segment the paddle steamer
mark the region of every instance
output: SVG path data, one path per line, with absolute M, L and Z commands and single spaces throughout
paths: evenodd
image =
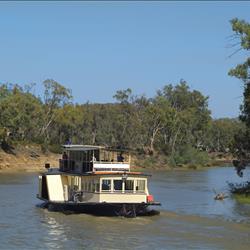
M 45 206 L 54 211 L 70 211 L 82 213 L 88 213 L 100 215 L 112 215 L 129 216 L 134 217 L 138 215 L 146 215 L 153 214 L 158 212 L 154 210 L 149 210 L 148 206 L 155 205 L 160 205 L 160 203 L 154 201 L 153 196 L 149 194 L 148 187 L 148 179 L 149 175 L 141 172 L 136 172 L 130 171 L 130 155 L 128 151 L 116 150 L 106 147 L 100 146 L 78 145 L 64 145 L 62 159 L 59 160 L 59 168 L 50 168 L 49 164 L 46 164 L 47 172 L 43 173 L 39 176 L 39 192 L 37 197 L 45 202 Z

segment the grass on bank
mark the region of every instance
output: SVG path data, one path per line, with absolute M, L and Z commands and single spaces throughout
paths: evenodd
M 250 204 L 250 195 L 247 195 L 247 196 L 244 194 L 234 194 L 233 196 L 239 203 L 246 204 Z

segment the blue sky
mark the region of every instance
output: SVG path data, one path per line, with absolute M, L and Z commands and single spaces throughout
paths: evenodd
M 200 91 L 205 95 L 209 96 L 209 107 L 212 111 L 212 116 L 216 118 L 223 117 L 236 117 L 239 113 L 239 106 L 242 101 L 242 95 L 243 87 L 240 81 L 227 75 L 228 70 L 245 59 L 246 53 L 239 53 L 229 58 L 234 50 L 227 46 L 231 44 L 229 37 L 232 33 L 229 21 L 236 16 L 249 22 L 250 2 L 184 2 L 0 2 L 0 83 L 8 82 L 22 84 L 36 82 L 36 94 L 41 94 L 43 81 L 48 78 L 52 78 L 72 90 L 75 102 L 84 103 L 88 101 L 102 103 L 114 101 L 112 97 L 117 90 L 131 88 L 134 94 L 144 94 L 149 97 L 154 96 L 157 90 L 169 83 L 176 84 L 182 79 L 186 80 L 192 88 Z

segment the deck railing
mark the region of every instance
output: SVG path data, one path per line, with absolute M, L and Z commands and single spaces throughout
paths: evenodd
M 130 167 L 130 166 L 129 162 L 111 162 L 95 161 L 93 164 L 93 170 L 96 171 L 129 171 Z
M 59 162 L 60 171 L 67 172 L 72 172 L 76 171 L 80 172 L 99 171 L 129 171 L 130 167 L 130 166 L 129 162 L 114 162 L 98 161 L 94 161 L 86 162 L 76 161 L 68 159 L 60 159 Z

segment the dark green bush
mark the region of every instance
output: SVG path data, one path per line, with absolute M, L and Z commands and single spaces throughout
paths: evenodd
M 174 154 L 174 156 L 173 157 L 169 159 L 169 164 L 172 166 L 177 166 L 188 165 L 193 166 L 200 165 L 204 166 L 208 164 L 209 162 L 209 157 L 207 152 L 198 150 L 198 149 L 192 147 L 192 146 L 187 145 L 182 147 Z

